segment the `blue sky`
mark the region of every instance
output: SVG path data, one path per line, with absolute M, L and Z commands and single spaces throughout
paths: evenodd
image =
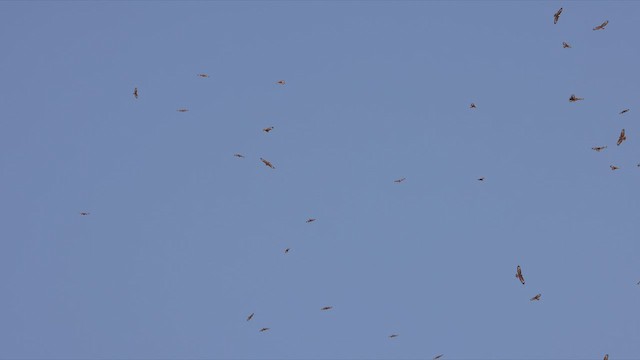
M 640 358 L 640 289 L 639 200 L 640 164 L 638 3 L 630 1 L 512 2 L 361 1 L 27 2 L 0 2 L 0 104 L 4 112 L 0 119 L 0 235 L 0 358 L 291 359 L 429 359 L 442 352 L 446 359 L 600 359 L 608 352 L 611 360 Z M 517 264 L 523 267 L 525 286 L 514 277 Z M 623 127 L 629 140 L 614 145 Z M 556 26 L 552 16 L 561 6 L 565 8 Z M 270 160 L 277 169 L 264 167 L 259 158 Z M 605 31 L 591 29 L 609 19 Z M 586 100 L 570 104 L 572 93 Z M 599 154 L 590 147 L 607 145 Z M 541 292 L 540 302 L 528 301 Z

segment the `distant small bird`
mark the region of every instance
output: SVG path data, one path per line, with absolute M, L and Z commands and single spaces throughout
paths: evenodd
M 306 220 L 306 223 L 310 223 L 316 221 L 316 219 L 314 218 L 310 218 Z
M 262 158 L 259 159 L 267 166 L 273 169 L 275 169 L 275 168 L 272 164 L 272 163 Z
M 432 359 L 435 360 L 436 360 L 444 356 L 444 354 L 441 354 L 436 356 Z
M 135 86 L 133 94 L 136 99 L 138 99 L 138 88 L 136 87 Z
M 476 103 L 471 103 L 470 106 L 470 108 L 476 108 L 478 107 L 474 104 Z
M 484 181 L 485 179 L 485 177 L 481 177 L 476 180 L 480 181 Z
M 263 327 L 265 328 L 262 328 L 258 331 L 263 332 L 270 330 L 271 329 L 267 327 Z
M 521 268 L 518 264 L 517 269 L 516 278 L 518 278 L 523 285 L 525 284 L 525 280 L 523 276 L 521 270 Z
M 541 294 L 538 294 L 536 295 L 529 300 L 531 301 L 539 301 L 541 297 Z
M 631 109 L 625 109 L 623 110 L 618 114 L 622 114 L 621 115 L 629 111 Z
M 617 143 L 618 146 L 623 142 L 626 140 L 625 129 L 622 129 L 618 140 Z
M 245 158 L 245 156 L 241 154 L 237 153 L 236 152 L 233 156 L 240 158 Z
M 251 313 L 247 318 L 246 321 L 250 321 L 254 316 L 255 313 Z
M 584 98 L 581 98 L 577 97 L 573 94 L 572 94 L 569 100 L 570 102 L 574 102 L 582 100 L 584 100 Z
M 611 170 L 614 171 L 618 169 L 619 169 L 619 167 L 612 165 L 610 165 Z
M 80 212 L 81 217 L 82 216 L 86 216 L 91 214 L 88 212 Z
M 285 80 L 280 80 L 276 82 L 276 83 L 280 85 L 284 85 L 286 84 Z
M 637 285 L 640 285 L 640 281 L 638 281 Z
M 181 108 L 176 111 L 181 112 L 185 113 L 183 112 L 188 112 L 189 110 L 185 108 Z
M 401 178 L 393 181 L 396 183 L 400 183 L 406 180 L 406 178 L 402 177 L 404 178 Z
M 330 310 L 334 307 L 332 306 L 326 306 L 321 308 L 322 311 Z
M 209 75 L 205 73 L 200 73 L 202 74 L 198 74 L 196 75 L 202 78 L 209 78 Z
M 554 24 L 558 24 L 557 23 L 561 14 L 563 10 L 562 6 L 554 15 Z
M 286 255 L 290 250 L 290 248 L 286 248 L 284 252 Z
M 592 147 L 592 150 L 596 150 L 594 151 L 599 152 L 607 148 L 607 146 L 601 146 L 597 147 Z
M 601 30 L 605 29 L 606 25 L 607 27 L 608 21 L 607 19 L 605 22 L 604 22 L 600 25 L 593 28 L 594 32 L 596 30 Z
M 394 338 L 400 336 L 397 334 L 393 334 L 388 337 L 390 338 Z
M 571 47 L 568 43 L 564 42 L 562 44 L 564 49 L 565 48 L 571 48 Z
M 609 359 L 609 355 L 607 354 L 606 353 L 603 359 L 604 360 L 608 360 Z
M 274 129 L 274 127 L 272 126 L 265 128 L 262 130 L 267 133 L 268 133 Z

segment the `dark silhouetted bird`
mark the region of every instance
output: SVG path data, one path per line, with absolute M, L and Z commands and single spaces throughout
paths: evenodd
M 529 300 L 531 301 L 539 301 L 541 297 L 541 294 L 538 294 L 536 295 Z
M 290 248 L 286 248 L 284 252 L 286 255 L 290 250 Z
M 272 126 L 265 128 L 262 130 L 267 133 L 268 133 L 274 129 L 274 127 Z
M 397 334 L 393 334 L 388 337 L 390 338 L 394 338 L 400 336 Z
M 240 158 L 245 158 L 245 156 L 241 154 L 237 153 L 235 153 L 234 156 Z
M 618 169 L 619 169 L 619 167 L 612 165 L 610 165 L 611 170 L 614 171 Z
M 434 360 L 437 360 L 444 356 L 444 354 L 441 354 L 436 356 L 432 359 Z
M 525 280 L 522 274 L 521 268 L 518 264 L 517 269 L 516 278 L 520 280 L 520 281 L 523 285 L 525 284 Z
M 565 48 L 571 48 L 571 47 L 568 43 L 564 42 L 562 44 L 564 49 Z
M 594 32 L 596 30 L 601 30 L 605 29 L 605 28 L 608 24 L 608 20 L 604 22 L 600 25 L 593 28 Z
M 280 85 L 284 85 L 286 84 L 285 80 L 280 80 L 276 82 L 276 83 Z
M 554 15 L 554 24 L 558 24 L 557 23 L 561 14 L 563 10 L 562 6 Z
M 476 108 L 478 107 L 474 104 L 476 103 L 471 103 L 470 106 L 470 108 Z
M 393 181 L 396 183 L 400 183 L 406 180 L 406 178 L 402 177 L 404 178 L 401 178 Z
M 90 214 L 89 212 L 80 212 L 81 217 L 82 216 L 86 216 Z
M 247 318 L 246 321 L 250 321 L 254 316 L 255 313 L 251 313 Z
M 306 223 L 310 223 L 316 221 L 316 219 L 314 218 L 310 218 L 306 220 Z
M 573 94 L 572 94 L 569 100 L 570 102 L 574 102 L 582 100 L 584 100 L 584 98 L 581 98 L 577 97 Z
M 136 99 L 138 98 L 138 88 L 136 87 L 135 86 L 133 94 Z
M 202 78 L 209 78 L 209 75 L 205 73 L 200 73 L 202 74 L 198 74 L 196 75 Z
M 630 109 L 626 109 L 622 110 L 619 114 L 621 114 L 621 115 L 626 113 L 629 112 Z
M 617 144 L 618 146 L 623 142 L 626 140 L 625 129 L 622 129 L 618 139 Z
M 594 151 L 599 152 L 607 148 L 607 146 L 601 146 L 597 147 L 592 147 L 592 150 L 596 150 Z
M 267 327 L 263 327 L 265 328 L 262 328 L 258 331 L 263 332 L 270 330 L 271 329 Z
M 334 307 L 332 306 L 326 306 L 321 308 L 322 311 L 330 310 Z
M 185 108 L 181 108 L 176 111 L 181 112 L 185 113 L 183 112 L 188 112 L 189 110 Z
M 275 168 L 272 164 L 272 163 L 262 158 L 259 159 L 267 166 L 273 169 L 275 169 Z

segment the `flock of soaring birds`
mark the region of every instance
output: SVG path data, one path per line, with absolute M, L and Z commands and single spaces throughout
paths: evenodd
M 518 265 L 516 271 L 515 277 L 524 285 L 525 281 L 520 265 Z M 617 141 L 618 147 L 626 140 L 625 129 L 622 129 Z M 554 15 L 554 24 L 557 24 L 563 11 L 562 6 Z M 593 31 L 604 30 L 609 22 L 608 20 L 593 28 Z M 269 161 L 260 157 L 261 162 L 266 166 L 275 170 L 275 166 Z M 607 149 L 607 145 L 591 147 L 593 151 L 600 152 Z M 585 100 L 572 94 L 569 99 L 570 102 L 575 102 Z M 529 300 L 532 301 L 540 301 L 542 294 L 538 293 Z M 275 129 L 273 125 L 262 129 L 266 134 Z M 332 306 L 323 306 L 319 311 L 328 311 L 334 308 Z M 139 95 L 137 86 L 133 92 L 134 99 L 138 99 Z M 245 320 L 250 322 L 254 317 L 255 313 L 251 313 Z M 284 87 L 286 84 L 285 80 L 280 80 L 275 83 Z M 265 332 L 271 329 L 268 327 L 261 327 L 258 332 Z M 238 152 L 232 155 L 238 158 L 244 158 L 246 157 Z M 208 78 L 209 74 L 201 73 L 196 76 L 203 78 Z M 186 107 L 175 110 L 183 113 L 189 111 Z M 398 184 L 407 179 L 404 177 L 393 181 Z M 563 48 L 572 48 L 567 42 L 562 42 Z M 624 109 L 618 114 L 622 115 L 630 111 L 630 109 Z M 310 223 L 317 220 L 313 218 L 308 218 L 305 223 Z M 470 103 L 470 109 L 476 109 L 477 107 L 475 103 Z M 391 339 L 398 337 L 398 334 L 392 334 L 387 337 Z M 618 170 L 619 166 L 610 165 L 611 170 Z M 440 359 L 444 354 L 434 356 L 433 360 Z M 89 212 L 80 212 L 80 215 L 85 216 L 89 215 Z M 608 360 L 610 356 L 606 353 L 603 360 Z M 484 181 L 485 177 L 479 177 L 477 181 Z M 284 251 L 285 254 L 289 253 L 290 248 L 286 248 Z M 636 166 L 640 167 L 640 163 Z M 640 280 L 637 284 L 640 285 Z

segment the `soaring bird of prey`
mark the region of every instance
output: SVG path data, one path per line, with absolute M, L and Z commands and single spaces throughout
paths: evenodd
M 321 308 L 322 311 L 330 310 L 334 307 L 332 306 L 326 306 Z
M 608 21 L 607 19 L 606 21 L 605 21 L 600 25 L 593 28 L 594 32 L 596 30 L 601 30 L 605 29 L 606 25 L 607 27 Z
M 531 301 L 539 301 L 541 297 L 541 294 L 538 294 L 536 295 L 529 300 Z
M 394 338 L 400 336 L 397 334 L 393 334 L 388 337 L 390 338 Z
M 406 178 L 402 177 L 404 178 L 401 178 L 393 181 L 396 183 L 400 183 L 406 180 Z
M 584 98 L 581 98 L 577 97 L 573 94 L 572 94 L 569 100 L 570 102 L 574 102 L 582 100 L 584 100 Z
M 89 212 L 80 212 L 79 214 L 82 216 L 86 216 L 90 214 Z
M 280 80 L 276 82 L 276 84 L 283 85 L 287 84 L 286 83 L 285 80 Z
M 241 154 L 237 153 L 236 152 L 233 156 L 240 158 L 245 158 L 245 156 Z
M 621 115 L 629 111 L 631 109 L 625 109 L 623 110 L 618 114 L 622 114 Z
M 607 148 L 607 146 L 601 146 L 597 147 L 592 147 L 592 150 L 596 150 L 594 151 L 599 152 Z
M 470 106 L 470 108 L 476 108 L 478 107 L 474 104 L 476 103 L 471 103 Z
M 136 99 L 138 98 L 138 88 L 136 87 L 135 86 L 133 94 Z
M 266 160 L 262 158 L 259 159 L 267 166 L 273 169 L 275 169 L 275 168 L 272 164 L 272 163 L 267 160 Z
M 267 327 L 263 327 L 265 328 L 262 328 L 258 331 L 263 332 L 270 330 L 271 329 Z
M 247 318 L 246 321 L 250 321 L 254 316 L 255 313 L 251 313 Z
M 563 48 L 571 48 L 571 47 L 567 42 L 563 42 L 563 44 L 562 42 Z
M 436 356 L 432 359 L 435 360 L 439 359 L 444 356 L 444 354 L 440 354 Z
M 625 129 L 622 129 L 618 140 L 617 143 L 618 146 L 623 142 L 626 140 Z
M 272 126 L 265 128 L 262 130 L 267 133 L 268 133 L 274 129 L 274 127 Z
M 179 112 L 184 112 L 182 113 L 187 112 L 189 111 L 189 110 L 185 108 L 181 108 L 176 110 Z
M 518 265 L 517 267 L 516 278 L 520 280 L 520 281 L 523 285 L 525 284 L 525 280 L 522 274 L 521 267 Z
M 611 170 L 614 171 L 618 169 L 619 169 L 619 167 L 612 165 L 610 165 Z
M 196 75 L 202 78 L 209 78 L 209 75 L 205 73 L 200 73 L 202 74 L 198 74 Z
M 310 223 L 316 221 L 316 219 L 314 218 L 310 218 L 306 220 L 306 223 Z
M 554 24 L 558 24 L 557 23 L 561 14 L 563 10 L 562 6 L 554 15 Z

